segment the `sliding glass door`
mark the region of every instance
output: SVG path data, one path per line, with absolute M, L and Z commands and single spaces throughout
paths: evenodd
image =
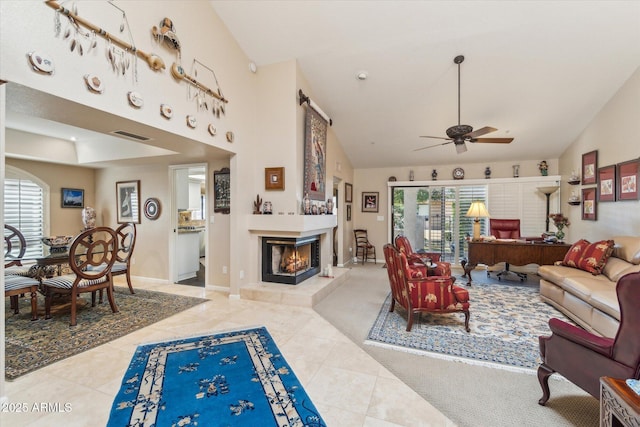
M 398 235 L 405 235 L 410 241 L 415 252 L 439 252 L 443 261 L 459 264 L 462 259 L 466 259 L 467 253 L 466 241 L 473 233 L 473 219 L 465 215 L 473 200 L 487 202 L 487 189 L 486 185 L 466 186 L 437 186 L 433 185 L 418 187 L 392 187 L 393 202 L 392 231 L 392 240 Z M 486 220 L 481 219 L 481 233 L 486 235 Z

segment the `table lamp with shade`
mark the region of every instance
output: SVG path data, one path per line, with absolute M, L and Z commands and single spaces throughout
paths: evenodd
M 483 201 L 473 201 L 466 215 L 468 217 L 474 217 L 473 232 L 473 240 L 480 240 L 480 218 L 486 218 L 490 216 Z

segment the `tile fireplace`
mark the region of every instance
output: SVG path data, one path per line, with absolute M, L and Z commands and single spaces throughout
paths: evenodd
M 320 236 L 317 235 L 302 237 L 262 237 L 262 281 L 295 285 L 300 283 L 306 279 L 320 273 Z

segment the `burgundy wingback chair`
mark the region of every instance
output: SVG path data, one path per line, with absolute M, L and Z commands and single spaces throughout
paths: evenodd
M 552 335 L 539 337 L 540 351 L 542 362 L 538 369 L 538 378 L 544 394 L 538 403 L 543 406 L 550 397 L 548 379 L 553 373 L 557 372 L 593 396 L 599 399 L 599 380 L 602 375 L 622 379 L 640 379 L 640 341 L 638 333 L 640 329 L 640 272 L 627 274 L 619 279 L 616 286 L 617 297 L 620 307 L 620 324 L 616 336 L 612 338 L 598 336 L 555 318 L 548 320 Z
M 410 265 L 415 268 L 419 268 L 423 269 L 423 274 L 428 276 L 428 270 L 426 267 L 430 260 L 435 266 L 432 275 L 439 276 L 451 276 L 454 282 L 456 278 L 452 276 L 450 263 L 440 261 L 440 253 L 429 252 L 419 253 L 414 252 L 410 242 L 406 236 L 399 235 L 394 239 L 395 246 L 400 252 L 404 253 Z
M 402 306 L 407 312 L 407 331 L 411 330 L 415 314 L 423 312 L 440 313 L 462 312 L 465 316 L 465 330 L 469 333 L 469 295 L 467 290 L 453 284 L 453 278 L 448 276 L 424 276 L 422 269 L 410 267 L 405 255 L 392 244 L 386 244 L 383 248 L 392 295 L 392 300 L 389 312 L 394 310 L 396 302 Z

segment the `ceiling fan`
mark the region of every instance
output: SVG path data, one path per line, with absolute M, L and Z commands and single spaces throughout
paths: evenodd
M 435 136 L 419 136 L 423 138 L 430 138 L 446 140 L 447 142 L 437 144 L 416 149 L 413 151 L 418 151 L 438 146 L 454 143 L 458 154 L 468 151 L 465 142 L 477 143 L 475 142 L 486 143 L 509 143 L 513 141 L 513 138 L 478 138 L 478 137 L 495 131 L 498 129 L 487 126 L 474 131 L 472 127 L 468 125 L 464 125 L 460 124 L 460 65 L 464 60 L 464 55 L 459 55 L 454 58 L 454 63 L 458 65 L 458 124 L 450 127 L 446 130 L 447 138 Z

